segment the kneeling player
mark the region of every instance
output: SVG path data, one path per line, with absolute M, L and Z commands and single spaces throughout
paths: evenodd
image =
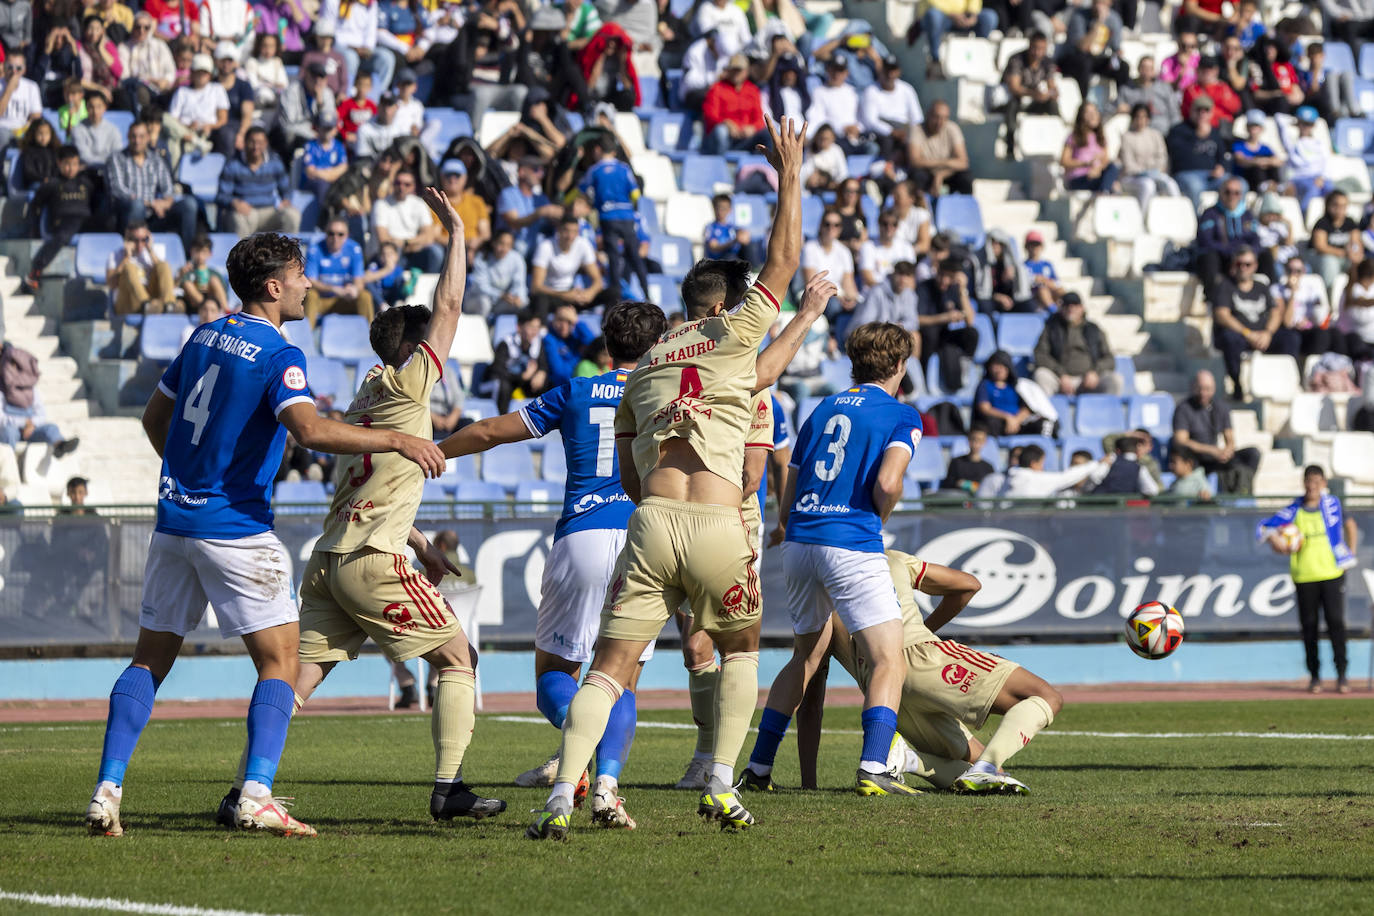
M 963 609 L 982 586 L 974 576 L 889 549 L 885 558 L 901 604 L 905 671 L 898 714 L 898 733 L 916 749 L 895 762 L 899 769 L 925 778 L 938 787 L 968 792 L 1027 793 L 1027 787 L 1001 770 L 1002 764 L 1052 722 L 1064 703 L 1057 689 L 1016 663 L 937 636 L 935 632 Z M 815 755 L 819 742 L 826 673 L 824 664 L 811 685 L 798 716 L 798 742 L 803 787 L 815 787 Z M 864 687 L 872 673 L 857 651 L 857 645 L 837 616 L 832 617 L 831 655 Z M 985 747 L 967 730 L 981 728 L 991 712 L 1004 717 Z M 925 620 L 915 598 L 915 590 L 943 599 Z

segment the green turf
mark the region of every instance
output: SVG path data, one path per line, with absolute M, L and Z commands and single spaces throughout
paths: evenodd
M 860 740 L 853 734 L 828 734 L 822 750 L 821 791 L 745 797 L 760 822 L 748 835 L 726 835 L 697 821 L 694 795 L 670 790 L 691 750 L 690 731 L 641 728 L 625 778 L 626 804 L 641 826 L 633 833 L 595 831 L 580 812 L 569 843 L 529 843 L 521 834 L 545 790 L 515 789 L 507 781 L 553 749 L 557 734 L 547 725 L 480 720 L 466 766 L 468 778 L 510 802 L 506 815 L 480 824 L 435 825 L 427 816 L 430 728 L 423 716 L 302 717 L 293 726 L 277 790 L 299 797 L 295 812 L 322 832 L 315 841 L 229 833 L 213 826 L 209 817 L 239 756 L 242 724 L 212 720 L 154 723 L 146 732 L 128 774 L 122 839 L 89 838 L 80 824 L 100 749 L 100 724 L 0 728 L 0 889 L 283 913 L 701 913 L 990 911 L 1022 913 L 1367 912 L 1374 883 L 1374 742 L 1238 738 L 1141 740 L 1045 734 L 1007 767 L 1034 790 L 1027 798 L 972 798 L 935 793 L 914 799 L 861 799 L 848 792 Z M 1208 703 L 1070 706 L 1054 726 L 1064 731 L 1214 731 L 1368 733 L 1370 702 L 1352 699 L 1321 702 Z M 775 776 L 782 785 L 796 784 L 795 744 L 788 738 Z M 836 709 L 826 716 L 831 729 L 858 729 L 857 709 Z M 685 722 L 686 713 L 649 711 L 645 720 Z M 55 912 L 0 901 L 2 912 Z

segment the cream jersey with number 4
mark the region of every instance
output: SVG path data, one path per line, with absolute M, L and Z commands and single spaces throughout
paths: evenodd
M 771 453 L 774 449 L 774 423 L 772 394 L 768 389 L 755 395 L 751 409 L 751 420 L 745 440 L 745 449 L 763 449 Z M 755 535 L 762 529 L 763 523 L 759 492 L 746 493 L 740 510 L 744 520 Z
M 348 456 L 341 456 L 335 474 L 335 494 L 316 551 L 346 554 L 368 547 L 392 554 L 403 554 L 423 494 L 424 473 L 420 466 L 396 452 Z M 392 430 L 428 440 L 434 435 L 429 407 L 431 390 L 442 377 L 442 364 L 427 344 L 422 342 L 409 360 L 399 368 L 373 366 L 345 415 L 345 421 L 353 425 Z
M 779 312 L 777 297 L 757 282 L 738 306 L 720 315 L 688 322 L 665 334 L 641 360 L 628 382 L 615 419 L 616 439 L 633 438 L 633 459 L 641 480 L 657 466 L 662 445 L 671 438 L 681 438 L 690 444 L 709 472 L 739 486 L 742 476 L 745 438 L 751 422 L 758 349 Z

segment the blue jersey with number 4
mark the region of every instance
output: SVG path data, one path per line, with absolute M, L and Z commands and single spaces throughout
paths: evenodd
M 576 378 L 542 395 L 521 409 L 520 414 L 530 432 L 540 438 L 556 428 L 561 430 L 567 471 L 563 512 L 555 528 L 554 540 L 574 532 L 592 529 L 625 529 L 634 506 L 621 487 L 614 435 L 614 417 L 623 394 L 628 371 L 613 371 L 597 376 Z
M 307 383 L 303 351 L 288 342 L 279 329 L 263 318 L 241 314 L 225 317 L 198 328 L 159 381 L 158 389 L 176 402 L 164 451 L 158 498 L 157 531 L 194 538 L 232 540 L 272 529 L 271 488 L 282 460 L 286 431 L 277 418 L 280 411 L 294 403 L 313 403 Z
M 884 550 L 881 534 L 882 522 L 871 496 L 883 458 L 890 448 L 900 448 L 912 455 L 922 436 L 921 416 L 914 407 L 901 403 L 876 385 L 866 384 L 827 397 L 816 407 L 799 432 L 790 465 L 796 471 L 797 483 L 787 525 L 786 540 L 880 553 Z

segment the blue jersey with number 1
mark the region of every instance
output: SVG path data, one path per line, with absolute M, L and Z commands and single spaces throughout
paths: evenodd
M 561 430 L 567 470 L 564 509 L 555 529 L 554 540 L 574 532 L 592 529 L 625 529 L 634 506 L 621 487 L 614 435 L 614 417 L 623 394 L 628 371 L 613 371 L 598 376 L 576 378 L 542 395 L 521 409 L 520 414 L 530 432 L 540 438 L 556 428 Z
M 900 402 L 876 385 L 863 384 L 824 399 L 807 419 L 799 433 L 790 464 L 796 472 L 795 500 L 789 515 L 785 540 L 880 553 L 884 550 L 881 533 L 882 522 L 871 496 L 882 461 L 889 448 L 900 448 L 912 455 L 922 436 L 921 417 L 915 408 Z
M 314 403 L 307 386 L 304 353 L 287 341 L 279 329 L 263 318 L 241 314 L 225 317 L 198 328 L 157 384 L 160 392 L 176 401 L 164 451 L 158 498 L 157 531 L 187 537 L 230 540 L 261 533 L 272 529 L 271 486 L 281 464 L 286 434 L 277 417 L 284 408 L 296 403 Z

